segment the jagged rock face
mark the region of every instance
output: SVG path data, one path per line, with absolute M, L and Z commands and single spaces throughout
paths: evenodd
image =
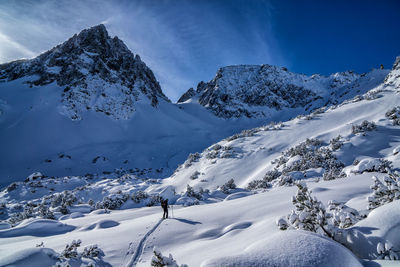
M 149 99 L 153 107 L 157 106 L 159 98 L 169 101 L 162 91 L 153 73 L 141 60 L 139 56 L 132 53 L 118 37 L 111 38 L 108 34 L 104 25 L 99 25 L 88 29 L 84 30 L 63 43 L 31 60 L 22 60 L 0 65 L 0 80 L 8 81 L 31 76 L 27 82 L 32 86 L 41 86 L 55 82 L 62 88 L 60 112 L 74 120 L 80 120 L 84 111 L 91 110 L 102 112 L 116 119 L 129 119 L 135 111 L 135 102 L 144 97 Z
M 349 72 L 335 74 L 328 77 L 317 75 L 309 76 L 288 72 L 286 68 L 282 68 L 268 65 L 239 65 L 237 66 L 229 66 L 219 69 L 214 79 L 207 83 L 203 82 L 199 82 L 196 92 L 190 90 L 184 94 L 178 102 L 183 102 L 196 95 L 200 104 L 209 109 L 218 116 L 225 118 L 238 117 L 260 117 L 265 115 L 262 108 L 267 108 L 275 110 L 280 110 L 286 108 L 292 108 L 305 107 L 316 100 L 321 99 L 326 95 L 326 87 L 333 88 L 338 88 L 359 78 L 359 75 Z
M 385 85 L 390 86 L 392 86 L 397 89 L 400 89 L 400 56 L 398 56 L 395 61 L 393 65 L 392 70 L 387 76 L 385 79 Z
M 192 88 L 191 88 L 186 92 L 178 99 L 177 103 L 182 103 L 190 99 L 194 96 L 196 95 L 196 91 Z

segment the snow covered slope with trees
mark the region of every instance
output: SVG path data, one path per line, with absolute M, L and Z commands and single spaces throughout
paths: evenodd
M 172 104 L 163 93 L 153 73 L 138 56 L 133 54 L 118 37 L 110 38 L 103 24 L 82 31 L 61 44 L 33 59 L 17 61 L 0 65 L 0 176 L 0 188 L 13 181 L 20 181 L 32 173 L 39 171 L 48 176 L 120 173 L 121 171 L 143 177 L 165 178 L 171 175 L 176 168 L 191 153 L 199 152 L 215 142 L 242 130 L 266 124 L 272 121 L 287 120 L 300 114 L 305 114 L 325 104 L 330 105 L 363 93 L 381 83 L 388 71 L 376 70 L 361 76 L 350 72 L 334 74 L 328 77 L 316 75 L 310 77 L 292 73 L 273 66 L 234 66 L 223 68 L 212 82 L 200 84 L 197 91 L 192 90 L 183 95 L 184 103 Z
M 400 204 L 400 146 L 399 133 L 400 107 L 399 80 L 400 67 L 397 61 L 385 81 L 366 93 L 329 108 L 324 108 L 291 120 L 246 130 L 222 140 L 199 153 L 191 154 L 169 179 L 140 178 L 132 174 L 122 173 L 50 178 L 38 173 L 29 176 L 25 181 L 11 184 L 0 193 L 1 204 L 0 245 L 0 265 L 24 266 L 28 261 L 34 266 L 60 264 L 96 264 L 102 266 L 144 266 L 160 264 L 170 266 L 185 264 L 192 266 L 284 265 L 293 266 L 396 266 L 400 257 Z M 170 219 L 161 220 L 160 197 L 168 198 L 173 205 L 170 211 Z M 187 110 L 193 102 L 184 105 Z

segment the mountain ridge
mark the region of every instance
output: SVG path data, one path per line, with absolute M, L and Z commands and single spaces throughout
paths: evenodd
M 34 59 L 26 60 L 20 60 L 0 65 L 0 81 L 11 81 L 28 76 L 34 76 L 25 82 L 31 86 L 41 86 L 56 82 L 61 88 L 62 86 L 60 112 L 73 120 L 81 120 L 83 112 L 90 110 L 101 112 L 116 119 L 129 119 L 135 111 L 135 103 L 144 97 L 148 99 L 153 107 L 157 106 L 160 100 L 170 101 L 163 93 L 160 86 L 153 73 L 141 59 L 139 55 L 134 55 L 118 37 L 111 38 L 104 25 L 100 24 L 91 28 L 82 30 L 79 34 L 76 34 L 63 43 L 43 53 Z
M 272 112 L 278 111 L 287 108 L 301 108 L 305 111 L 311 111 L 324 106 L 337 104 L 344 100 L 346 94 L 352 93 L 351 91 L 361 94 L 366 92 L 366 89 L 358 88 L 358 83 L 362 83 L 370 73 L 360 75 L 350 71 L 336 73 L 326 76 L 316 74 L 309 76 L 301 74 L 290 72 L 285 68 L 264 64 L 262 65 L 238 65 L 226 66 L 219 69 L 213 79 L 208 82 L 201 81 L 198 85 L 196 91 L 192 88 L 185 92 L 177 102 L 180 103 L 190 100 L 196 100 L 199 104 L 208 109 L 216 115 L 223 118 L 242 117 L 265 117 Z M 372 72 L 382 72 L 381 76 L 388 74 L 389 70 L 373 70 Z M 376 84 L 368 89 L 371 89 L 378 84 Z

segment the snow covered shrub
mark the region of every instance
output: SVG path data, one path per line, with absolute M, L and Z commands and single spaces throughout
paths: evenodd
M 100 259 L 105 255 L 102 249 L 99 248 L 97 244 L 91 245 L 85 247 L 83 253 L 78 253 L 78 248 L 81 244 L 81 240 L 72 240 L 71 244 L 67 244 L 64 250 L 60 253 L 58 257 L 58 262 L 53 266 L 58 267 L 67 267 L 71 266 L 71 262 L 78 266 L 98 266 L 96 263 L 91 261 L 84 265 L 81 260 L 82 258 L 93 259 L 95 258 Z
M 199 160 L 200 158 L 200 154 L 196 152 L 197 153 L 189 154 L 189 155 L 187 159 L 184 163 L 184 167 L 186 168 L 191 166 L 193 162 L 195 162 Z
M 342 137 L 343 136 L 339 135 L 336 137 L 331 139 L 330 142 L 330 148 L 334 151 L 339 150 L 342 146 L 343 144 Z
M 397 106 L 390 110 L 385 113 L 385 115 L 388 119 L 392 120 L 392 124 L 395 125 L 400 125 L 400 106 Z
M 129 194 L 118 192 L 117 194 L 113 194 L 108 196 L 105 196 L 101 202 L 96 203 L 96 208 L 99 209 L 107 209 L 114 210 L 120 208 L 129 198 Z
M 96 206 L 95 205 L 95 203 L 93 199 L 89 199 L 88 201 L 88 205 L 90 205 L 92 207 Z
M 342 229 L 347 228 L 353 225 L 362 219 L 364 217 L 360 215 L 358 211 L 354 209 L 349 207 L 343 203 L 335 201 L 336 200 L 332 200 L 328 202 L 328 209 L 330 213 L 330 217 L 333 224 L 335 226 Z
M 375 176 L 372 177 L 374 184 L 370 187 L 373 191 L 372 195 L 368 197 L 368 209 L 374 209 L 387 203 L 400 199 L 400 176 L 398 172 L 394 173 L 389 173 L 389 175 L 384 177 L 383 182 L 382 182 Z
M 64 259 L 77 258 L 79 255 L 77 251 L 77 249 L 81 244 L 81 240 L 77 239 L 79 240 L 74 240 L 70 243 L 72 244 L 67 244 L 65 248 L 61 253 L 59 257 L 60 258 Z
M 275 185 L 282 186 L 292 186 L 295 182 L 295 178 L 294 180 L 293 176 L 286 174 L 280 175 L 278 179 L 274 180 L 273 184 Z
M 146 192 L 142 191 L 137 191 L 133 193 L 132 192 L 131 198 L 135 203 L 139 203 L 143 200 L 148 198 L 149 196 Z
M 187 189 L 185 195 L 189 197 L 193 197 L 199 200 L 201 200 L 203 197 L 201 193 L 197 192 L 189 185 L 187 185 Z
M 248 191 L 249 190 L 266 189 L 271 187 L 272 185 L 268 182 L 266 180 L 262 179 L 263 180 L 254 180 L 250 182 L 249 183 L 247 187 Z
M 373 100 L 377 99 L 381 97 L 381 94 L 378 94 L 382 92 L 382 90 L 370 90 L 372 91 L 368 91 L 364 96 L 364 99 L 367 100 Z
M 54 194 L 50 196 L 51 206 L 53 208 L 58 208 L 62 213 L 67 214 L 65 213 L 64 212 L 66 207 L 74 205 L 72 204 L 77 201 L 77 199 L 74 193 L 70 192 L 72 191 L 65 190 L 65 191 L 58 193 L 54 193 Z
M 200 172 L 196 171 L 190 176 L 191 181 L 192 180 L 194 180 L 198 178 L 200 174 Z
M 102 249 L 99 248 L 97 244 L 93 244 L 95 245 L 90 245 L 85 247 L 84 250 L 81 255 L 82 257 L 91 258 L 99 258 L 104 256 L 105 255 Z
M 377 259 L 388 260 L 399 260 L 400 258 L 399 251 L 395 251 L 392 244 L 388 241 L 384 242 L 386 243 L 378 242 L 377 247 L 377 251 L 378 255 Z
M 253 135 L 261 130 L 260 128 L 254 128 L 252 129 L 247 129 L 242 131 L 241 133 L 235 134 L 225 139 L 227 141 L 232 141 L 239 138 L 255 136 Z
M 236 189 L 236 185 L 234 181 L 234 179 L 231 179 L 224 184 L 225 185 L 220 186 L 220 189 L 223 193 L 228 194 L 229 194 L 231 190 Z
M 38 207 L 39 216 L 46 219 L 55 219 L 55 217 L 53 213 L 49 208 L 43 200 L 42 202 Z
M 352 133 L 355 134 L 361 133 L 363 134 L 368 131 L 372 131 L 376 129 L 376 124 L 374 122 L 370 122 L 366 120 L 365 120 L 359 125 L 352 125 Z
M 30 202 L 27 202 L 23 207 L 23 211 L 12 214 L 8 220 L 9 223 L 13 226 L 14 226 L 21 221 L 29 218 L 33 218 L 36 217 L 34 209 L 37 207 L 34 203 Z
M 330 160 L 329 169 L 326 170 L 323 174 L 323 180 L 331 180 L 339 178 L 343 178 L 346 177 L 346 174 L 342 172 L 344 166 L 345 165 L 340 162 L 334 160 Z
M 291 226 L 296 229 L 304 230 L 322 234 L 331 238 L 334 239 L 334 235 L 332 227 L 329 223 L 329 216 L 327 213 L 323 204 L 314 197 L 311 196 L 311 192 L 304 183 L 296 183 L 298 190 L 296 196 L 292 196 L 292 202 L 295 207 L 287 217 L 287 221 L 282 218 L 278 221 L 278 227 L 281 229 L 286 229 Z
M 275 169 L 271 171 L 267 171 L 262 180 L 256 180 L 252 181 L 248 184 L 247 189 L 251 190 L 262 189 L 266 189 L 271 187 L 272 186 L 270 182 L 280 177 L 282 173 L 276 169 Z
M 162 255 L 162 254 L 158 249 L 154 247 L 153 250 L 153 254 L 154 254 L 151 260 L 151 266 L 156 267 L 165 267 L 163 266 L 170 267 L 189 267 L 185 264 L 182 264 L 179 266 L 176 261 L 176 259 L 175 261 L 170 253 L 168 257 Z
M 377 172 L 384 173 L 390 172 L 391 168 L 392 162 L 384 159 L 372 158 L 365 158 L 358 162 L 358 164 L 350 171 L 353 173 L 373 172 Z
M 207 159 L 224 158 L 230 158 L 234 156 L 234 154 L 232 151 L 232 147 L 230 146 L 222 146 L 218 144 L 216 144 L 205 150 L 206 153 L 205 156 Z
M 149 199 L 148 204 L 147 202 L 146 206 L 150 207 L 155 205 L 161 202 L 161 198 L 158 194 L 154 194 L 150 196 Z
M 339 161 L 328 146 L 323 146 L 323 144 L 320 140 L 316 139 L 305 139 L 307 140 L 294 147 L 289 148 L 287 151 L 283 152 L 283 155 L 274 162 L 272 163 L 277 163 L 277 167 L 282 167 L 282 175 L 286 175 L 290 172 L 297 171 L 305 171 L 312 168 L 323 168 L 329 174 L 333 173 L 336 175 L 340 174 L 344 167 L 343 163 Z
M 321 114 L 323 114 L 326 110 L 328 108 L 324 107 L 320 107 L 322 108 L 319 108 L 313 111 L 312 114 L 315 116 Z

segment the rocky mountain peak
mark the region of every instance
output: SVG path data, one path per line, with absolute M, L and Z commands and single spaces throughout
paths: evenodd
M 135 103 L 141 99 L 148 99 L 153 107 L 157 106 L 160 99 L 169 101 L 162 91 L 153 73 L 139 57 L 134 55 L 118 37 L 111 38 L 104 25 L 100 24 L 80 32 L 61 44 L 31 60 L 20 60 L 0 65 L 0 80 L 7 81 L 27 77 L 27 83 L 33 86 L 42 86 L 55 82 L 62 88 L 60 112 L 74 120 L 81 120 L 83 113 L 90 110 L 103 113 L 115 119 L 129 119 L 135 111 Z
M 308 112 L 325 105 L 337 104 L 351 96 L 361 93 L 365 88 L 361 86 L 361 80 L 375 79 L 378 81 L 382 75 L 385 75 L 386 70 L 377 70 L 376 78 L 357 74 L 351 71 L 340 72 L 327 76 L 316 74 L 309 76 L 302 74 L 290 72 L 287 68 L 265 64 L 261 65 L 237 65 L 220 68 L 213 79 L 208 82 L 199 82 L 196 91 L 190 89 L 177 102 L 184 102 L 190 99 L 195 99 L 203 106 L 218 116 L 223 118 L 242 117 L 267 117 L 280 111 L 288 109 L 295 109 L 299 112 Z

